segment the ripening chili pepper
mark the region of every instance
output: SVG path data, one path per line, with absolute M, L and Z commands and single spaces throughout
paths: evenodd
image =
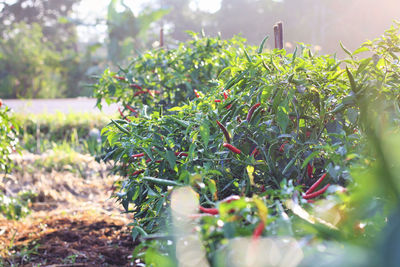
M 152 160 L 151 159 L 147 159 L 146 162 L 147 163 L 151 162 Z M 157 160 L 154 162 L 158 163 L 161 163 L 161 160 Z
M 126 105 L 126 108 L 132 112 L 135 113 L 136 113 L 138 112 L 134 109 L 132 109 L 134 108 L 129 105 Z
M 227 148 L 231 151 L 237 154 L 241 154 L 242 152 L 241 150 L 237 148 L 230 144 L 226 143 L 224 143 L 223 146 Z
M 136 84 L 132 84 L 128 85 L 132 88 L 135 88 L 139 90 L 143 90 L 144 89 L 140 86 Z
M 224 135 L 227 142 L 228 143 L 230 143 L 230 137 L 228 132 L 226 128 L 217 120 L 216 121 L 218 125 L 222 131 Z
M 266 190 L 265 189 L 265 185 L 261 185 L 261 189 L 260 187 L 261 192 L 265 192 Z
M 309 163 L 307 165 L 307 175 L 311 178 L 313 178 L 313 170 L 314 170 L 313 166 Z
M 285 146 L 288 142 L 289 141 L 284 141 L 282 145 L 280 146 L 279 151 L 279 152 L 283 153 L 284 152 L 284 148 Z
M 175 156 L 186 157 L 188 156 L 188 153 L 184 152 L 175 152 Z
M 265 225 L 263 221 L 261 221 L 254 230 L 252 235 L 252 239 L 255 240 L 256 240 L 261 236 L 263 231 L 265 227 Z
M 133 158 L 137 158 L 142 157 L 146 154 L 142 153 L 138 153 L 140 154 L 135 154 L 131 156 Z
M 222 101 L 219 99 L 214 100 L 215 103 L 220 103 Z
M 262 104 L 258 103 L 254 105 L 249 109 L 249 110 L 248 114 L 246 118 L 247 122 L 251 122 L 250 121 L 254 112 L 254 111 Z
M 326 186 L 319 190 L 313 193 L 307 194 L 303 196 L 303 199 L 309 199 L 314 198 L 322 194 L 327 190 L 330 185 L 331 184 L 327 184 Z
M 325 173 L 305 192 L 306 195 L 312 193 L 321 183 L 325 178 L 327 174 Z
M 242 121 L 240 117 L 238 116 L 237 115 L 236 119 L 238 123 L 241 123 Z
M 134 98 L 135 97 L 141 94 L 145 94 L 149 92 L 143 90 L 141 91 L 139 91 L 134 94 Z
M 125 81 L 126 81 L 126 78 L 121 76 L 115 75 L 113 77 L 118 80 Z
M 131 174 L 131 176 L 135 176 L 140 174 L 144 172 L 144 170 L 137 170 Z
M 254 148 L 254 149 L 251 154 L 250 156 L 252 156 L 256 157 L 259 153 L 260 152 L 256 149 L 258 148 Z
M 240 200 L 240 196 L 236 195 L 232 195 L 228 197 L 227 197 L 219 202 L 225 203 L 229 203 L 233 201 Z
M 223 92 L 224 99 L 227 100 L 228 96 L 226 92 Z
M 2 100 L 0 98 L 0 108 L 2 105 Z
M 200 96 L 198 92 L 196 92 L 198 91 L 194 89 L 194 93 L 197 98 L 200 98 Z
M 219 213 L 218 209 L 214 208 L 205 208 L 201 206 L 199 206 L 199 210 L 203 212 L 204 213 L 215 215 L 219 214 Z

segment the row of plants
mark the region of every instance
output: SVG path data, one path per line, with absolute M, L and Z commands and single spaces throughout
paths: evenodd
M 338 241 L 369 248 L 368 243 L 382 230 L 389 215 L 398 204 L 398 177 L 393 174 L 381 141 L 387 129 L 393 133 L 398 132 L 399 106 L 399 28 L 398 23 L 377 40 L 367 42 L 352 53 L 342 46 L 349 58 L 341 60 L 329 55 L 314 55 L 306 45 L 300 43 L 292 54 L 279 50 L 263 51 L 264 40 L 259 47 L 246 47 L 243 40 L 226 41 L 207 54 L 211 58 L 201 58 L 192 65 L 165 55 L 181 55 L 190 59 L 200 51 L 210 48 L 209 44 L 222 42 L 217 38 L 196 39 L 173 50 L 150 52 L 133 61 L 129 67 L 117 73 L 107 71 L 99 81 L 96 93 L 99 100 L 122 102 L 121 119 L 112 121 L 101 132 L 105 138 L 103 160 L 114 160 L 114 171 L 125 177 L 120 183 L 116 197 L 128 212 L 134 212 L 132 236 L 144 240 L 135 251 L 135 256 L 151 264 L 177 264 L 179 240 L 169 235 L 172 230 L 171 195 L 175 188 L 189 186 L 198 197 L 199 205 L 191 217 L 197 226 L 192 229 L 199 234 L 208 261 L 218 266 L 230 266 L 227 243 L 240 237 L 251 237 L 257 240 L 263 236 L 274 237 L 291 236 L 300 243 L 303 250 L 307 252 L 306 244 L 316 251 L 316 244 L 333 245 Z M 183 79 L 185 72 L 200 78 L 198 83 L 188 85 Z M 311 251 L 303 261 L 304 266 L 318 266 L 309 259 L 316 257 Z M 383 185 L 369 187 L 366 181 L 376 182 L 377 178 L 383 179 Z M 162 68 L 153 62 L 162 62 Z M 150 94 L 158 89 L 160 94 Z
M 100 154 L 101 150 L 101 143 L 100 130 L 108 123 L 110 118 L 100 114 L 78 113 L 70 113 L 66 114 L 60 112 L 53 114 L 40 114 L 30 115 L 15 113 L 13 116 L 16 122 L 21 125 L 20 136 L 21 145 L 24 149 L 34 153 L 40 153 L 58 146 L 63 145 L 64 147 L 68 144 L 79 152 L 95 155 Z

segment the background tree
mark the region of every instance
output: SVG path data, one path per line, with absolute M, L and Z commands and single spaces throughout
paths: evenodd
M 111 0 L 111 1 L 108 7 L 107 21 L 108 33 L 108 39 L 107 48 L 109 61 L 116 64 L 127 59 L 127 57 L 132 56 L 135 50 L 148 48 L 150 46 L 148 42 L 150 40 L 148 31 L 151 27 L 152 23 L 160 19 L 169 12 L 167 9 L 154 9 L 148 8 L 144 10 L 137 16 L 135 16 L 131 9 L 126 5 L 123 0 Z M 119 5 L 123 7 L 122 11 L 117 11 L 117 6 Z

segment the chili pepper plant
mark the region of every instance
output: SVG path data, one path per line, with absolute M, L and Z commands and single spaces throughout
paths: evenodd
M 198 194 L 201 216 L 194 216 L 201 226 L 198 230 L 210 261 L 217 260 L 227 241 L 240 236 L 253 236 L 257 240 L 263 235 L 273 236 L 288 235 L 308 242 L 315 238 L 343 241 L 352 239 L 355 243 L 362 243 L 384 227 L 363 208 L 354 216 L 349 215 L 359 200 L 349 195 L 350 191 L 357 192 L 352 174 L 354 168 L 366 168 L 381 155 L 376 147 L 372 149 L 367 142 L 376 129 L 393 127 L 392 131 L 398 131 L 399 110 L 398 105 L 399 66 L 398 62 L 399 42 L 398 27 L 392 27 L 382 38 L 367 42 L 352 53 L 342 46 L 349 57 L 341 61 L 331 55 L 314 55 L 308 46 L 300 43 L 292 53 L 283 50 L 263 50 L 264 40 L 258 48 L 239 45 L 240 49 L 227 57 L 223 53 L 216 62 L 224 62 L 224 67 L 215 72 L 215 78 L 205 81 L 198 97 L 188 94 L 171 107 L 162 103 L 142 101 L 140 115 L 113 121 L 101 131 L 105 138 L 103 160 L 114 160 L 114 171 L 123 177 L 115 195 L 128 212 L 134 212 L 133 237 L 168 231 L 171 220 L 168 208 L 170 195 L 175 187 L 189 186 Z M 120 87 L 120 81 L 109 79 L 109 85 L 119 89 L 117 101 L 124 101 L 125 106 L 136 102 L 130 96 L 132 89 Z M 374 231 L 364 233 L 350 232 L 361 218 L 374 224 Z M 151 246 L 155 241 L 162 251 L 173 254 L 167 244 L 157 239 L 143 246 Z M 128 82 L 145 80 L 147 76 L 132 72 Z M 377 117 L 381 110 L 385 111 L 383 127 L 375 127 Z M 196 76 L 207 77 L 208 67 L 198 67 Z M 329 206 L 324 213 L 315 213 L 319 203 Z M 172 59 L 164 61 L 165 65 L 176 64 Z M 135 252 L 139 258 L 141 254 L 139 247 Z M 359 54 L 365 52 L 366 56 L 358 58 Z M 197 42 L 208 42 L 206 37 Z M 385 210 L 382 205 L 375 209 Z M 230 196 L 235 201 L 226 201 Z

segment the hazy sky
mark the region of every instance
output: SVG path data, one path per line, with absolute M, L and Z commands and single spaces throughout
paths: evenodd
M 86 23 L 95 23 L 97 18 L 105 19 L 107 12 L 107 7 L 111 0 L 81 0 L 81 3 L 75 7 L 75 11 L 78 18 L 82 21 Z M 100 24 L 94 28 L 95 27 L 90 27 L 78 26 L 78 33 L 80 40 L 87 41 L 96 39 L 100 38 L 100 42 L 104 39 L 107 28 L 106 28 L 105 24 Z M 205 11 L 211 12 L 215 12 L 219 9 L 221 4 L 221 0 L 187 0 L 191 1 L 190 6 L 193 9 L 199 9 Z M 131 8 L 135 15 L 136 15 L 141 11 L 143 7 L 151 3 L 151 0 L 125 0 L 124 3 Z

